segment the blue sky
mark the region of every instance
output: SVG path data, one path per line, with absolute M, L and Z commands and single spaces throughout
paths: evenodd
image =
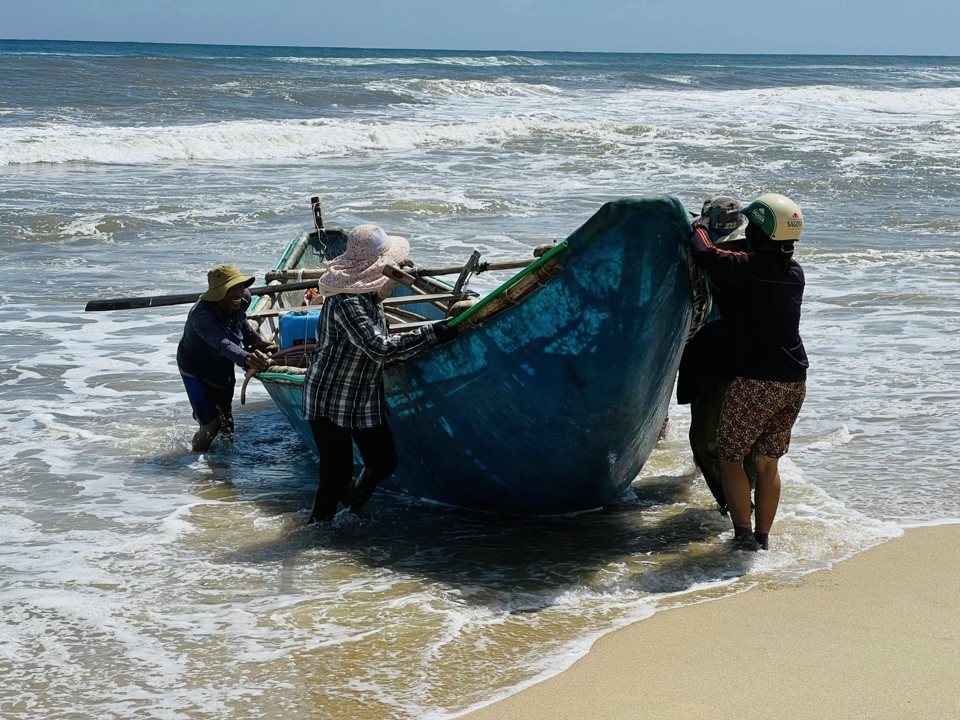
M 383 48 L 656 52 L 960 55 L 960 0 L 711 0 L 0 0 L 0 39 L 46 39 Z

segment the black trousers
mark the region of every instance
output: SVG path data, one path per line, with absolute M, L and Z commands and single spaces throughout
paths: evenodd
M 319 455 L 319 483 L 312 514 L 312 520 L 330 520 L 336 512 L 338 503 L 342 500 L 358 511 L 370 496 L 377 485 L 392 475 L 398 465 L 398 457 L 392 432 L 388 424 L 366 429 L 351 429 L 340 427 L 327 417 L 309 421 Z M 353 443 L 355 443 L 363 462 L 364 470 L 356 487 L 351 491 L 354 463 Z

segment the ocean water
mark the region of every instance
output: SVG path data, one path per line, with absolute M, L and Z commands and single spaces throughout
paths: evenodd
M 795 579 L 899 535 L 906 526 L 960 522 L 960 213 L 960 58 L 664 55 L 366 50 L 0 41 L 0 462 L 0 716 L 7 718 L 450 718 L 567 667 L 603 633 L 661 610 Z M 87 299 L 202 291 L 208 267 L 229 260 L 262 278 L 289 239 L 311 222 L 309 197 L 321 196 L 330 225 L 376 222 L 410 238 L 420 261 L 448 265 L 479 249 L 489 261 L 525 257 L 536 244 L 565 237 L 612 197 L 670 193 L 694 210 L 713 193 L 750 198 L 768 190 L 786 193 L 802 206 L 808 226 L 797 253 L 809 279 L 801 329 L 811 361 L 808 395 L 783 469 L 784 491 L 771 552 L 749 557 L 727 551 L 728 523 L 716 511 L 687 449 L 688 410 L 673 407 L 667 434 L 623 501 L 598 511 L 562 518 L 522 519 L 481 516 L 380 494 L 371 503 L 369 520 L 319 529 L 304 525 L 315 486 L 315 463 L 255 382 L 237 416 L 237 438 L 200 457 L 188 452 L 193 423 L 173 358 L 187 306 L 85 314 Z M 473 287 L 490 290 L 504 278 L 480 275 Z M 638 648 L 636 663 L 657 662 Z

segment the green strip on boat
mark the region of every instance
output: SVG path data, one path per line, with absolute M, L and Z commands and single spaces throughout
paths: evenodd
M 449 326 L 454 327 L 464 320 L 477 312 L 522 279 L 539 268 L 555 256 L 567 248 L 567 243 L 565 239 L 521 271 L 468 309 L 449 322 Z

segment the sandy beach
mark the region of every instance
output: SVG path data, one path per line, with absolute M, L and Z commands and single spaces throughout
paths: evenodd
M 804 578 L 801 584 L 754 590 L 732 597 L 664 612 L 601 638 L 584 658 L 559 675 L 463 717 L 471 720 L 536 719 L 642 719 L 809 718 L 892 720 L 960 718 L 960 524 L 908 530 L 904 536 Z

